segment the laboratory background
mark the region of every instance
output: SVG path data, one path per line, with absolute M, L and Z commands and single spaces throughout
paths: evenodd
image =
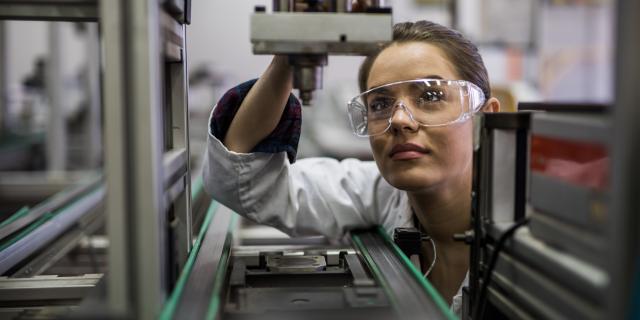
M 544 319 L 640 319 L 640 225 L 637 212 L 640 208 L 640 96 L 640 2 L 619 0 L 272 0 L 0 0 L 0 319 Z M 321 236 L 291 237 L 274 228 L 249 221 L 213 199 L 203 188 L 202 174 L 212 109 L 229 88 L 260 76 L 275 54 L 297 57 L 289 60 L 299 74 L 292 93 L 304 101 L 298 157 L 373 160 L 369 139 L 353 135 L 347 114 L 347 101 L 359 93 L 357 74 L 364 57 L 375 46 L 389 40 L 393 23 L 426 19 L 457 30 L 478 46 L 488 72 L 493 95 L 501 101 L 501 112 L 474 118 L 472 227 L 457 238 L 470 246 L 469 286 L 463 289 L 461 313 L 456 315 L 410 261 L 410 235 L 390 237 L 379 229 L 357 230 L 339 241 Z M 324 13 L 297 10 L 313 6 L 323 7 Z

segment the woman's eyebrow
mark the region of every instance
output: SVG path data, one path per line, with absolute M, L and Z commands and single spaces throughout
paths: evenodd
M 379 88 L 374 91 L 376 92 L 370 92 L 369 94 L 383 95 L 387 95 L 392 91 L 387 88 L 382 87 L 384 88 Z
M 444 78 L 438 75 L 427 75 L 429 76 L 425 76 L 424 79 L 443 79 L 444 81 Z

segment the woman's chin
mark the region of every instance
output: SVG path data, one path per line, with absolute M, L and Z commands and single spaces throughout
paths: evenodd
M 394 174 L 386 178 L 387 182 L 396 188 L 402 190 L 412 192 L 426 191 L 434 187 L 439 184 L 439 179 L 437 179 L 431 175 L 398 174 Z

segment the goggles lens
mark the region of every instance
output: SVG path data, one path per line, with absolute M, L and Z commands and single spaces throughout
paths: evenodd
M 369 136 L 383 133 L 390 127 L 392 119 L 398 107 L 409 114 L 414 121 L 423 126 L 442 126 L 466 120 L 470 115 L 478 110 L 484 102 L 484 95 L 478 87 L 468 81 L 460 80 L 418 79 L 387 84 L 366 91 L 351 99 L 348 105 L 349 118 L 355 134 L 359 136 Z

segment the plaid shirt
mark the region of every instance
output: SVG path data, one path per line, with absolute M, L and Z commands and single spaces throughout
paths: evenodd
M 285 108 L 277 126 L 267 137 L 258 143 L 250 152 L 276 153 L 286 151 L 289 159 L 290 163 L 294 163 L 296 158 L 297 148 L 300 136 L 301 128 L 301 107 L 300 103 L 294 95 L 290 94 Z M 242 102 L 250 90 L 257 80 L 257 78 L 243 83 L 227 91 L 221 98 L 214 109 L 211 117 L 210 128 L 211 133 L 219 140 L 223 141 L 231 122 Z

